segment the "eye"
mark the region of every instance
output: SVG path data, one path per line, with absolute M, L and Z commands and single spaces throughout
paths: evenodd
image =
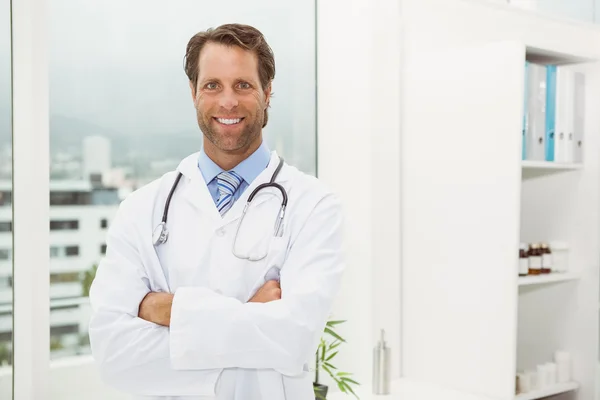
M 251 85 L 249 83 L 245 82 L 240 82 L 239 85 L 240 89 L 250 89 L 251 87 Z
M 206 89 L 211 90 L 215 90 L 219 87 L 218 86 L 216 82 L 210 82 L 205 85 L 205 87 Z

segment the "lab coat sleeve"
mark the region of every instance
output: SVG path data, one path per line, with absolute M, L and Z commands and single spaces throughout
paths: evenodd
M 171 369 L 169 359 L 169 333 L 168 328 L 141 319 L 137 316 L 140 302 L 149 291 L 150 283 L 146 272 L 139 255 L 139 248 L 135 243 L 136 237 L 131 223 L 126 220 L 137 211 L 130 208 L 125 212 L 121 206 L 107 235 L 107 254 L 99 266 L 90 291 L 90 301 L 92 309 L 89 334 L 93 354 L 103 380 L 110 386 L 134 395 L 167 396 L 178 396 L 208 394 L 214 389 L 214 381 L 219 372 L 215 370 L 195 371 L 178 371 Z
M 171 362 L 175 369 L 197 369 L 237 367 L 259 369 L 274 369 L 285 375 L 294 376 L 302 374 L 304 365 L 314 352 L 324 329 L 335 296 L 338 290 L 344 266 L 342 251 L 342 215 L 340 203 L 334 195 L 328 195 L 319 202 L 308 217 L 291 247 L 287 258 L 281 270 L 280 280 L 283 299 L 266 303 L 242 303 L 236 299 L 223 296 L 206 288 L 192 287 L 180 287 L 175 293 L 171 317 Z

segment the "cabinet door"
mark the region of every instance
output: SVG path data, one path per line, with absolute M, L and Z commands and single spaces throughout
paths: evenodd
M 403 334 L 402 359 L 404 377 L 429 382 L 499 399 L 513 398 L 515 385 L 517 286 L 518 265 L 521 138 L 524 86 L 525 46 L 515 43 L 494 43 L 466 49 L 449 49 L 442 52 L 414 55 L 406 67 L 403 83 L 402 182 L 402 330 Z

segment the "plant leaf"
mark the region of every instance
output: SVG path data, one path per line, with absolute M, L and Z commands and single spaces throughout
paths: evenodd
M 338 354 L 338 351 L 335 352 L 327 357 L 325 360 L 325 361 L 329 361 Z
M 322 365 L 322 367 L 334 380 L 335 378 L 335 373 L 334 375 L 330 369 L 329 369 L 327 365 Z
M 349 385 L 348 387 L 348 391 L 352 394 L 358 399 L 359 399 L 359 398 L 354 391 Z
M 330 345 L 329 349 L 332 350 L 339 346 L 342 342 L 336 340 L 332 345 Z
M 334 370 L 338 369 L 336 368 L 338 367 L 336 367 L 331 364 L 327 362 L 324 362 L 324 365 Z
M 352 379 L 348 378 L 344 376 L 345 377 L 341 377 L 341 380 L 345 382 L 348 382 L 353 384 L 361 386 L 360 385 L 360 384 Z
M 326 327 L 325 330 L 326 334 L 327 333 L 333 337 L 341 342 L 345 342 L 345 340 L 340 336 L 332 330 Z
M 326 326 L 332 327 L 333 326 L 346 322 L 346 320 L 337 320 L 333 321 L 328 321 L 326 324 Z

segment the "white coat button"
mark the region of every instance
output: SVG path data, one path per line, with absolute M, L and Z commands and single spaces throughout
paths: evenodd
M 218 229 L 216 232 L 217 236 L 221 237 L 224 236 L 225 232 L 225 230 L 223 229 Z

